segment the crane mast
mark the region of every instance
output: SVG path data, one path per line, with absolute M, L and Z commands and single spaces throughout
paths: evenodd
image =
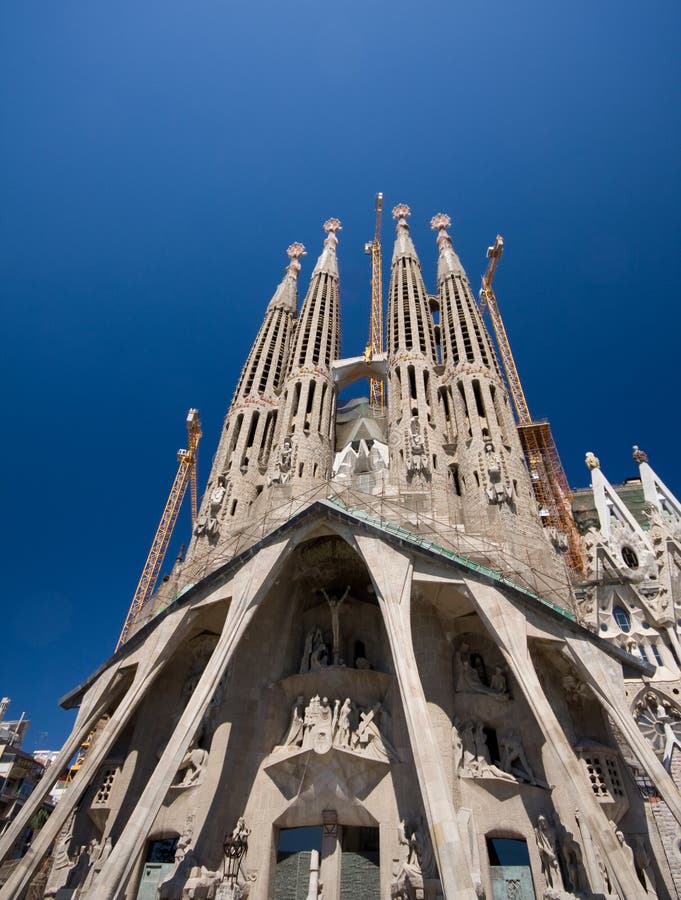
M 192 526 L 197 518 L 197 468 L 198 446 L 202 434 L 198 410 L 190 409 L 187 414 L 186 423 L 188 438 L 188 449 L 180 449 L 177 454 L 178 469 L 136 589 L 120 636 L 116 647 L 117 651 L 127 639 L 131 628 L 144 605 L 153 593 L 172 535 L 186 491 L 187 485 L 191 484 L 191 506 Z
M 383 194 L 379 192 L 376 196 L 375 209 L 375 232 L 373 241 L 365 243 L 365 253 L 371 256 L 372 271 L 371 286 L 371 309 L 369 339 L 364 355 L 369 359 L 376 354 L 383 353 L 383 312 L 382 289 L 382 268 L 381 229 L 383 198 Z M 370 383 L 370 406 L 380 413 L 384 409 L 384 380 L 371 378 Z
M 567 558 L 570 566 L 577 574 L 584 571 L 584 559 L 580 537 L 571 512 L 572 495 L 548 421 L 544 420 L 533 421 L 530 413 L 492 284 L 504 245 L 502 235 L 497 235 L 494 245 L 487 249 L 488 265 L 482 280 L 479 308 L 482 315 L 486 309 L 491 321 L 516 415 L 518 433 L 528 465 L 543 524 L 554 528 L 563 534 L 567 547 Z

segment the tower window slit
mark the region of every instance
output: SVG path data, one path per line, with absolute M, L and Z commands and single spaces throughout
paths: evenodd
M 473 389 L 476 405 L 478 415 L 482 418 L 486 416 L 485 409 L 479 380 L 474 380 L 472 383 Z
M 407 371 L 409 380 L 410 395 L 411 399 L 416 400 L 417 395 L 416 386 L 415 370 L 414 366 L 411 365 L 407 367 Z
M 291 416 L 294 417 L 297 415 L 299 405 L 301 389 L 301 382 L 296 382 L 294 389 L 293 404 L 292 402 Z
M 458 464 L 454 463 L 449 466 L 450 475 L 455 494 L 458 496 L 462 495 L 461 485 L 461 481 L 459 475 L 459 468 Z
M 237 417 L 229 447 L 230 452 L 234 450 L 240 434 L 241 428 L 243 421 L 243 413 L 240 413 Z
M 246 446 L 247 449 L 252 447 L 258 423 L 259 419 L 259 413 L 255 412 L 253 415 L 250 426 L 247 439 Z

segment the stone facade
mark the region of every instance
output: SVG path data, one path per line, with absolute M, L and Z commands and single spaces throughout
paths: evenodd
M 437 295 L 428 295 L 407 223 L 408 207 L 399 205 L 390 284 L 388 354 L 341 359 L 337 219 L 325 222 L 326 237 L 299 315 L 296 301 L 302 244 L 289 247 L 290 263 L 265 315 L 230 407 L 188 554 L 143 612 L 125 645 L 62 703 L 79 709 L 75 727 L 53 768 L 57 773 L 89 733 L 96 733 L 78 776 L 0 892 L 0 900 L 30 896 L 116 900 L 214 898 L 359 900 L 677 896 L 680 881 L 681 725 L 678 628 L 681 507 L 636 449 L 645 519 L 640 523 L 588 454 L 593 481 L 583 543 L 590 567 L 586 578 L 573 574 L 542 523 L 495 353 L 441 213 L 433 219 L 439 255 Z M 357 400 L 337 410 L 338 392 L 360 377 L 387 381 L 388 410 Z M 0 844 L 6 856 L 50 784 L 45 779 Z

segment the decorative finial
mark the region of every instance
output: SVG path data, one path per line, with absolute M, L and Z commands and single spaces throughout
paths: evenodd
M 342 226 L 340 220 L 336 218 L 331 218 L 324 222 L 323 227 L 326 232 L 330 232 L 334 233 L 337 231 L 342 230 Z
M 298 242 L 293 242 L 287 249 L 287 254 L 290 260 L 289 264 L 286 268 L 287 273 L 297 277 L 301 270 L 301 266 L 299 262 L 299 258 L 306 254 L 306 250 L 303 244 Z
M 442 213 L 437 213 L 431 220 L 430 224 L 432 230 L 447 230 L 451 225 L 451 219 L 449 215 Z
M 633 457 L 634 461 L 638 464 L 644 463 L 648 463 L 648 455 L 644 451 L 640 450 L 638 446 L 634 444 L 633 449 Z
M 600 462 L 598 458 L 590 451 L 585 454 L 585 462 L 588 468 L 592 470 L 600 468 Z
M 408 205 L 404 204 L 399 204 L 394 207 L 392 211 L 392 215 L 394 219 L 398 220 L 398 224 L 406 224 L 406 218 L 411 215 L 411 211 Z

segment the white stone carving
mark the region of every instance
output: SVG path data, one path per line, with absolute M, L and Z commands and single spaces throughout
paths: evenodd
M 349 584 L 342 596 L 338 598 L 332 595 L 331 598 L 322 588 L 322 592 L 329 606 L 331 613 L 333 641 L 332 656 L 334 665 L 339 665 L 341 660 L 340 657 L 340 608 L 350 592 Z
M 556 847 L 556 837 L 555 832 L 544 815 L 539 815 L 534 832 L 542 867 L 542 872 L 549 888 L 559 891 L 564 890 Z
M 298 696 L 293 705 L 288 730 L 281 745 L 275 751 L 288 751 L 311 750 L 322 755 L 335 748 L 384 763 L 398 757 L 384 734 L 387 716 L 379 702 L 368 708 L 357 707 L 349 697 L 343 700 L 335 699 L 332 706 L 328 698 L 314 695 L 306 706 L 303 696 Z
M 391 900 L 419 900 L 424 897 L 424 880 L 438 877 L 429 834 L 422 817 L 419 817 L 415 823 L 409 824 L 403 818 L 398 827 L 398 855 L 394 873 L 395 879 L 391 885 Z
M 471 647 L 465 642 L 460 649 L 458 661 L 458 675 L 455 689 L 460 692 L 469 692 L 485 694 L 499 701 L 506 701 L 510 699 L 508 688 L 507 678 L 502 667 L 496 665 L 492 677 L 488 677 L 487 671 L 482 654 L 475 652 L 471 653 Z
M 189 749 L 185 755 L 177 771 L 177 777 L 181 779 L 175 786 L 181 788 L 197 786 L 201 781 L 207 762 L 209 754 L 206 750 L 199 747 L 195 747 Z

